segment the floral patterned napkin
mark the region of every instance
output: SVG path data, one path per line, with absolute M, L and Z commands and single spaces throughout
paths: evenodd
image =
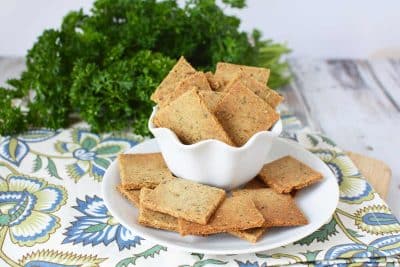
M 119 152 L 126 150 L 144 139 L 132 135 L 118 136 L 109 134 L 97 135 L 79 126 L 70 129 L 54 131 L 46 130 L 33 130 L 21 135 L 10 137 L 1 137 L 0 142 L 0 266 L 31 266 L 50 267 L 73 266 L 198 266 L 276 266 L 289 265 L 324 266 L 328 265 L 345 266 L 394 266 L 400 264 L 400 225 L 385 203 L 373 190 L 348 157 L 328 138 L 320 134 L 304 130 L 297 120 L 289 115 L 283 115 L 285 126 L 285 137 L 293 139 L 318 156 L 330 167 L 337 177 L 341 193 L 339 205 L 331 220 L 314 233 L 290 245 L 272 250 L 250 254 L 217 256 L 183 252 L 174 250 L 143 239 L 119 224 L 108 211 L 102 199 L 101 186 L 102 177 L 106 169 Z

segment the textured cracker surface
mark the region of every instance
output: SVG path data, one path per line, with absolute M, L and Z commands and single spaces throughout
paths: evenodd
M 321 180 L 323 178 L 321 174 L 294 158 L 290 156 L 286 156 L 265 165 L 264 166 L 258 176 L 269 186 L 275 190 L 280 193 L 289 193 L 293 190 L 297 189 L 301 189 Z
M 201 97 L 196 90 L 190 90 L 179 97 L 166 106 L 158 110 L 154 117 L 153 121 L 156 126 L 168 128 L 172 130 L 184 144 L 191 144 L 196 143 L 202 140 L 211 139 L 219 140 L 233 146 L 234 144 L 213 113 L 209 109 Z
M 215 110 L 215 113 L 218 119 L 221 123 L 226 131 L 233 140 L 236 145 L 241 146 L 245 144 L 252 136 L 258 132 L 268 130 L 279 118 L 278 113 L 268 104 L 256 95 L 241 82 L 237 82 L 230 89 L 219 103 Z
M 164 99 L 168 94 L 174 90 L 181 80 L 196 72 L 196 70 L 188 63 L 184 57 L 181 57 L 169 73 L 160 84 L 155 91 L 151 96 L 151 100 L 158 103 Z
M 141 204 L 146 208 L 168 214 L 172 216 L 201 224 L 207 224 L 208 221 L 225 198 L 225 191 L 221 189 L 216 188 L 200 184 L 187 180 L 177 178 L 160 184 L 150 193 L 141 200 Z
M 119 154 L 118 157 L 119 166 L 121 182 L 121 186 L 125 189 L 139 189 L 143 187 L 147 187 L 152 188 L 156 187 L 160 182 L 176 178 L 170 173 L 162 157 L 161 153 L 150 153 L 148 154 Z
M 279 94 L 279 93 L 274 90 L 271 89 L 267 87 L 267 89 L 269 93 L 268 98 L 267 97 L 266 101 L 271 107 L 276 108 L 284 99 L 284 97 Z
M 293 226 L 304 225 L 308 223 L 307 219 L 302 212 L 297 206 L 295 201 L 290 195 L 286 194 L 280 194 L 269 188 L 263 189 L 247 189 L 235 191 L 233 192 L 233 196 L 247 196 L 251 198 L 254 202 L 259 211 L 261 212 L 264 217 L 265 221 L 263 227 L 289 226 Z
M 136 207 L 138 208 L 140 203 L 140 199 L 139 198 L 140 194 L 140 190 L 132 190 L 124 189 L 120 184 L 119 186 L 118 184 L 117 189 L 121 195 L 125 197 L 128 200 Z
M 200 91 L 198 92 L 200 96 L 203 100 L 206 105 L 209 109 L 209 110 L 213 112 L 216 108 L 219 102 L 221 101 L 224 94 L 221 92 L 211 91 L 207 91 L 203 90 L 205 91 Z
M 216 67 L 215 75 L 216 79 L 221 80 L 223 81 L 224 85 L 225 85 L 236 76 L 238 72 L 243 72 L 249 75 L 258 81 L 264 84 L 267 84 L 270 73 L 270 70 L 265 68 L 256 67 L 240 65 L 233 64 L 229 63 L 219 62 Z
M 210 86 L 211 86 L 212 90 L 217 91 L 219 91 L 223 89 L 223 82 L 216 77 L 215 76 L 212 72 L 206 72 L 205 74 Z
M 209 91 L 211 92 L 212 90 L 204 73 L 202 72 L 196 72 L 181 80 L 179 83 L 163 100 L 160 100 L 159 105 L 162 107 L 166 105 L 174 100 L 187 91 L 188 91 L 194 88 L 195 89 L 200 91 L 204 90 L 205 91 Z
M 264 234 L 267 230 L 268 229 L 263 227 L 259 227 L 257 228 L 253 228 L 245 230 L 237 231 L 233 231 L 228 233 L 230 234 L 253 243 L 256 243 Z
M 183 235 L 198 235 L 211 234 L 234 231 L 243 230 L 262 226 L 264 222 L 264 219 L 262 215 L 258 210 L 252 200 L 247 196 L 235 196 L 226 199 L 217 210 L 207 225 L 203 225 L 191 222 L 181 219 L 179 219 L 179 232 Z
M 257 177 L 255 177 L 243 186 L 243 189 L 253 189 L 266 188 L 267 186 L 264 182 Z
M 174 217 L 167 214 L 162 213 L 148 209 L 140 205 L 138 220 L 139 223 L 146 226 L 154 228 L 173 231 L 178 232 L 178 222 L 177 218 Z M 147 188 L 142 188 L 140 191 L 140 199 L 146 199 L 146 195 L 150 194 L 152 190 Z

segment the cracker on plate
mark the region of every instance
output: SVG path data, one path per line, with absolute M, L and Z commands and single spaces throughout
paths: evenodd
M 266 188 L 267 186 L 264 182 L 257 177 L 255 177 L 243 186 L 243 189 L 253 189 Z
M 308 223 L 307 219 L 300 209 L 297 206 L 295 201 L 290 195 L 286 194 L 280 194 L 269 188 L 263 189 L 247 189 L 235 191 L 233 192 L 233 196 L 247 196 L 251 198 L 254 202 L 259 211 L 261 212 L 264 217 L 265 221 L 263 227 L 291 226 L 304 225 Z
M 138 189 L 131 190 L 125 189 L 120 185 L 119 186 L 118 184 L 117 189 L 120 193 L 123 196 L 131 202 L 134 206 L 138 208 L 139 206 L 140 201 L 139 200 L 140 190 Z
M 202 140 L 211 139 L 219 140 L 233 146 L 234 144 L 231 139 L 225 131 L 220 123 L 215 116 L 206 105 L 203 99 L 199 94 L 197 90 L 192 89 L 179 97 L 166 106 L 158 110 L 154 117 L 153 123 L 158 127 L 163 127 L 171 129 L 183 143 L 188 144 L 196 143 Z
M 209 110 L 213 112 L 217 106 L 220 101 L 221 101 L 224 94 L 222 92 L 212 91 L 208 91 L 202 90 L 204 91 L 198 91 L 199 95 L 203 98 L 204 102 L 209 109 Z
M 175 89 L 181 80 L 196 72 L 196 71 L 186 60 L 186 59 L 182 56 L 164 79 L 156 89 L 151 96 L 151 100 L 157 103 L 161 101 L 171 92 Z
M 215 113 L 218 119 L 221 123 L 223 127 L 237 146 L 243 146 L 252 136 L 258 132 L 268 130 L 279 118 L 279 114 L 268 104 L 256 95 L 241 82 L 238 82 L 225 93 L 225 95 L 216 108 Z
M 140 203 L 138 222 L 143 225 L 154 228 L 173 231 L 178 232 L 179 229 L 178 224 L 178 220 L 174 217 L 167 214 L 161 213 L 162 212 L 153 211 L 144 207 Z M 140 199 L 146 199 L 148 194 L 150 194 L 152 190 L 147 188 L 142 188 L 140 191 Z
M 215 75 L 216 79 L 222 80 L 224 84 L 225 85 L 237 75 L 238 74 L 236 73 L 241 71 L 249 75 L 258 81 L 264 84 L 267 84 L 269 76 L 270 76 L 270 70 L 266 68 L 257 67 L 241 65 L 233 64 L 229 63 L 219 62 L 216 67 Z
M 251 199 L 247 196 L 236 196 L 225 199 L 224 201 L 216 211 L 214 215 L 211 218 L 208 224 L 204 225 L 188 221 L 180 218 L 178 219 L 179 225 L 179 231 L 181 235 L 205 235 L 218 233 L 235 231 L 248 229 L 262 226 L 264 222 L 264 218 Z
M 267 230 L 267 228 L 263 227 L 259 227 L 257 228 L 253 228 L 245 230 L 237 231 L 233 231 L 228 233 L 230 234 L 253 243 L 256 243 L 264 234 Z
M 267 87 L 267 85 L 258 81 L 254 78 L 252 77 L 248 74 L 242 71 L 238 71 L 233 79 L 229 81 L 230 82 L 226 85 L 225 90 L 228 90 L 237 83 L 240 82 L 252 91 L 266 102 L 273 108 L 275 108 L 283 101 L 283 97 L 280 94 L 273 90 Z
M 161 100 L 160 99 L 159 105 L 162 107 L 166 105 L 171 102 L 184 93 L 192 89 L 196 89 L 200 91 L 209 91 L 211 92 L 212 90 L 204 73 L 202 72 L 196 72 L 192 74 L 181 80 L 175 88 L 165 97 Z
M 323 178 L 322 174 L 314 170 L 308 166 L 294 158 L 290 156 L 286 156 L 279 159 L 264 165 L 260 173 L 259 172 L 259 177 L 268 185 L 276 191 L 280 193 L 289 193 L 296 189 L 301 189 L 319 181 Z
M 147 187 L 152 188 L 156 187 L 160 182 L 173 179 L 175 178 L 171 173 L 167 167 L 161 154 L 162 153 L 149 153 L 147 154 L 119 154 L 118 157 L 119 166 L 121 183 L 121 187 L 125 189 L 139 189 L 143 187 Z
M 159 185 L 148 194 L 141 198 L 141 205 L 146 208 L 168 214 L 175 217 L 182 218 L 188 221 L 195 222 L 199 224 L 207 224 L 210 218 L 225 198 L 225 191 L 221 189 L 196 183 L 188 180 L 176 178 L 176 179 L 164 182 Z

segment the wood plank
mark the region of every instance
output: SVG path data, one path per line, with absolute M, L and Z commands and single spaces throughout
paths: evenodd
M 393 177 L 388 195 L 388 202 L 396 215 L 400 215 L 400 203 L 397 199 L 400 174 L 400 164 L 398 164 L 398 154 L 397 150 L 400 146 L 400 139 L 397 135 L 400 131 L 400 114 L 396 108 L 381 88 L 372 74 L 368 62 L 360 60 L 356 61 L 346 60 L 331 60 L 327 61 L 312 59 L 303 58 L 290 60 L 291 68 L 294 74 L 299 93 L 307 103 L 309 112 L 312 117 L 320 126 L 320 130 L 335 141 L 341 147 L 365 155 L 380 159 L 387 163 L 393 171 Z
M 367 179 L 374 189 L 381 197 L 381 198 L 386 199 L 388 193 L 391 180 L 391 169 L 382 161 L 353 152 L 350 151 L 346 154 L 349 156 L 360 171 L 363 176 Z

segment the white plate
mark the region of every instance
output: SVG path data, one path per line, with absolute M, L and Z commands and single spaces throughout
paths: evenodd
M 268 162 L 287 155 L 291 155 L 316 170 L 323 174 L 324 177 L 322 181 L 297 193 L 295 198 L 298 205 L 304 212 L 309 221 L 308 225 L 296 227 L 274 228 L 269 230 L 257 243 L 253 244 L 248 242 L 226 234 L 220 234 L 207 237 L 188 236 L 182 237 L 177 233 L 149 228 L 142 226 L 137 223 L 138 210 L 119 194 L 115 187 L 120 183 L 119 171 L 117 162 L 115 161 L 109 166 L 103 178 L 102 190 L 105 203 L 111 213 L 122 225 L 141 236 L 162 245 L 190 252 L 204 253 L 209 254 L 236 254 L 257 252 L 271 249 L 292 243 L 312 233 L 329 220 L 335 209 L 338 203 L 339 195 L 339 191 L 338 184 L 335 177 L 329 168 L 317 157 L 303 148 L 295 142 L 280 138 L 277 138 L 273 145 Z M 140 144 L 125 153 L 146 153 L 159 152 L 159 148 L 155 139 L 151 139 Z

